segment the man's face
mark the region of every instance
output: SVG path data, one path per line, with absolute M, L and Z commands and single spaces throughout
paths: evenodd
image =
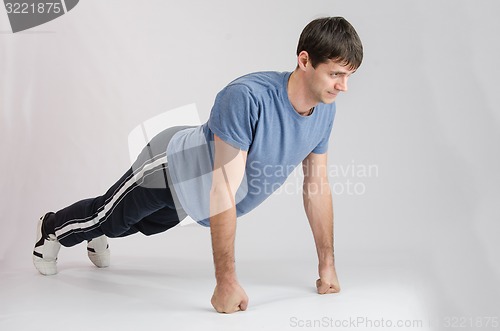
M 341 64 L 330 59 L 328 62 L 319 64 L 314 68 L 308 63 L 306 76 L 307 78 L 310 96 L 315 102 L 319 102 L 327 104 L 333 103 L 340 92 L 346 92 L 348 88 L 347 86 L 347 82 L 351 74 L 355 72 L 355 70 L 349 70 L 349 67 Z

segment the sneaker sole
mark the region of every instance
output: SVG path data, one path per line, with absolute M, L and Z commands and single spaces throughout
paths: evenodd
M 49 275 L 53 275 L 57 274 L 57 266 L 55 262 L 50 261 L 48 262 L 34 255 L 33 256 L 33 262 L 35 267 L 41 274 L 49 276 Z
M 96 267 L 101 268 L 105 268 L 110 266 L 110 251 L 111 250 L 107 249 L 103 252 L 99 253 L 92 252 L 92 251 L 88 249 L 88 256 L 91 261 Z

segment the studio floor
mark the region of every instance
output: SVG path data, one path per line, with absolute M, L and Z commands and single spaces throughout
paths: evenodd
M 13 268 L 2 268 L 0 272 L 0 330 L 242 330 L 326 330 L 330 329 L 355 330 L 389 329 L 396 330 L 432 330 L 422 294 L 422 284 L 416 275 L 400 265 L 370 263 L 363 265 L 354 261 L 338 266 L 342 288 L 342 293 L 322 296 L 315 293 L 314 283 L 316 275 L 315 261 L 271 260 L 242 260 L 237 263 L 239 278 L 250 299 L 248 311 L 228 315 L 216 313 L 211 306 L 210 300 L 214 286 L 213 267 L 210 259 L 180 258 L 164 258 L 138 254 L 132 255 L 113 244 L 111 267 L 97 270 L 83 254 L 84 247 L 77 247 L 68 252 L 62 250 L 59 259 L 59 274 L 52 276 L 42 276 L 30 265 Z

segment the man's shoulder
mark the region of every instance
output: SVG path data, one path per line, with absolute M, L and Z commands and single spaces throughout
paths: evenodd
M 288 72 L 266 71 L 261 71 L 247 74 L 236 79 L 229 83 L 227 87 L 232 89 L 233 88 L 238 89 L 240 88 L 247 89 L 252 92 L 257 93 L 261 91 L 266 91 L 274 89 L 282 89 L 286 76 L 290 74 Z

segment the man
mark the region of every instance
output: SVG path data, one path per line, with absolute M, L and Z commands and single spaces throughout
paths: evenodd
M 39 221 L 33 257 L 34 265 L 42 274 L 49 275 L 57 272 L 56 265 L 57 255 L 61 245 L 69 247 L 86 240 L 89 258 L 97 267 L 108 267 L 110 256 L 106 237 L 122 237 L 138 232 L 148 235 L 162 232 L 176 225 L 187 215 L 202 225 L 210 227 L 215 268 L 216 285 L 211 302 L 218 312 L 230 313 L 248 308 L 248 297 L 236 278 L 234 246 L 237 217 L 247 213 L 258 205 L 283 183 L 296 166 L 302 162 L 304 175 L 303 194 L 304 206 L 313 234 L 317 251 L 319 278 L 315 283 L 319 294 L 340 292 L 333 252 L 333 208 L 327 174 L 327 148 L 335 113 L 335 100 L 338 93 L 347 91 L 347 80 L 361 64 L 363 53 L 362 44 L 355 30 L 343 17 L 332 17 L 313 20 L 302 30 L 297 49 L 297 68 L 291 73 L 266 72 L 254 73 L 238 78 L 218 93 L 208 122 L 198 127 L 176 127 L 167 129 L 154 137 L 143 150 L 134 164 L 103 196 L 80 201 L 55 213 L 46 213 Z

